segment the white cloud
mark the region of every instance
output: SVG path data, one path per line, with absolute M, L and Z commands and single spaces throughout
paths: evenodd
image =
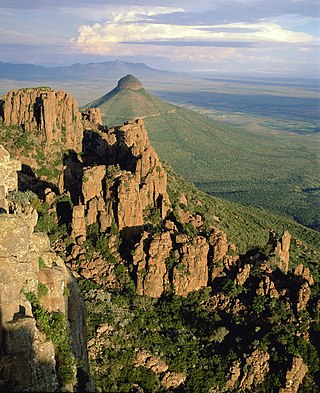
M 199 26 L 156 23 L 155 16 L 183 11 L 182 9 L 165 7 L 131 7 L 125 10 L 113 10 L 108 17 L 107 21 L 103 23 L 95 23 L 91 25 L 81 25 L 78 30 L 78 36 L 70 41 L 72 47 L 84 53 L 106 55 L 129 56 L 133 54 L 148 54 L 153 49 L 150 44 L 160 41 L 166 41 L 166 52 L 171 41 L 188 41 L 187 45 L 192 46 L 192 42 L 200 42 L 204 45 L 211 42 L 233 42 L 236 48 L 238 42 L 306 44 L 315 40 L 312 35 L 302 32 L 291 31 L 274 22 L 262 21 L 255 23 L 236 23 Z M 155 53 L 165 52 L 158 47 Z M 177 46 L 174 51 L 178 52 Z M 140 45 L 145 43 L 149 45 Z M 182 50 L 178 51 L 182 54 Z

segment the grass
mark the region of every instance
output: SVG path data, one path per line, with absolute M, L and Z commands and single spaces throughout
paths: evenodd
M 319 138 L 316 132 L 307 136 L 302 132 L 289 133 L 285 132 L 263 133 L 261 131 L 235 127 L 213 119 L 200 113 L 166 103 L 142 89 L 141 91 L 123 90 L 108 97 L 106 102 L 99 101 L 100 108 L 108 125 L 120 124 L 126 120 L 138 117 L 144 118 L 149 137 L 161 159 L 168 161 L 177 172 L 208 193 L 238 202 L 267 209 L 275 213 L 284 215 L 317 230 L 320 230 L 320 212 L 317 207 L 320 203 L 319 180 L 316 176 L 319 170 Z

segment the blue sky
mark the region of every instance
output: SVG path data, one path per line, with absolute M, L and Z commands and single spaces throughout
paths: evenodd
M 125 0 L 104 1 L 100 0 L 0 0 L 0 61 L 49 65 L 67 65 L 77 62 L 84 63 L 118 59 L 135 62 L 144 62 L 153 67 L 175 71 L 194 71 L 211 72 L 215 74 L 240 74 L 298 77 L 319 77 L 320 9 L 319 3 L 314 0 L 209 0 L 188 1 L 174 0 L 169 1 Z

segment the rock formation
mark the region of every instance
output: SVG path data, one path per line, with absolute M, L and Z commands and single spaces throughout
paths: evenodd
M 308 366 L 304 363 L 302 358 L 299 356 L 293 358 L 291 369 L 288 370 L 286 376 L 286 385 L 285 387 L 280 389 L 278 393 L 297 393 L 302 382 L 308 370 Z
M 117 88 L 119 89 L 123 89 L 140 90 L 142 87 L 142 85 L 140 81 L 136 78 L 133 75 L 129 74 L 119 80 L 118 83 Z
M 26 133 L 38 133 L 39 141 L 45 140 L 45 145 L 47 149 L 52 149 L 54 143 L 64 143 L 66 149 L 80 150 L 81 146 L 83 127 L 81 120 L 81 115 L 78 109 L 77 101 L 67 93 L 62 91 L 54 91 L 49 88 L 31 88 L 12 91 L 8 92 L 3 98 L 3 120 L 5 125 L 10 126 L 21 126 Z
M 78 366 L 72 365 L 73 371 L 65 388 L 69 390 L 77 383 L 76 376 L 77 367 L 82 371 L 83 375 L 88 375 L 88 367 L 85 340 L 85 313 L 84 304 L 78 293 L 75 281 L 62 260 L 50 248 L 50 243 L 46 234 L 33 232 L 37 221 L 37 214 L 30 204 L 22 208 L 20 212 L 4 213 L 0 214 L 0 317 L 0 344 L 1 349 L 0 360 L 0 378 L 7 388 L 16 391 L 56 391 L 61 383 L 57 375 L 57 356 L 53 342 L 44 333 L 33 313 L 33 306 L 30 299 L 30 294 L 39 300 L 40 306 L 49 313 L 61 313 L 68 322 L 71 334 L 70 349 L 73 358 L 78 362 Z M 1 187 L 6 191 L 16 191 L 17 179 L 17 173 L 13 170 L 20 167 L 16 161 L 11 162 L 8 154 L 0 145 L 0 151 L 5 159 L 0 162 L 1 171 L 5 171 L 7 166 L 11 167 L 8 176 L 1 176 Z
M 143 349 L 138 349 L 140 350 L 136 350 L 136 356 L 135 367 L 144 367 L 152 371 L 159 377 L 161 385 L 166 389 L 175 389 L 184 383 L 186 379 L 186 375 L 182 373 L 176 373 L 168 370 L 169 366 L 165 362 L 159 358 L 154 356 Z
M 289 252 L 290 248 L 291 236 L 289 232 L 288 231 L 284 231 L 284 232 L 280 239 L 277 239 L 277 235 L 273 232 L 270 233 L 270 237 L 269 242 L 274 248 L 274 250 L 278 267 L 281 270 L 285 273 L 287 273 L 289 268 L 289 259 L 290 257 Z
M 85 157 L 85 163 L 90 164 L 84 167 L 82 181 L 82 198 L 85 209 L 88 224 L 98 222 L 102 231 L 106 231 L 114 221 L 120 230 L 125 230 L 134 233 L 139 232 L 145 223 L 144 215 L 147 215 L 147 210 L 158 209 L 159 213 L 162 218 L 166 217 L 170 208 L 169 198 L 167 192 L 167 178 L 157 154 L 151 146 L 142 120 L 138 120 L 120 127 L 108 129 L 103 132 L 87 134 Z M 99 165 L 91 165 L 98 161 Z
M 2 210 L 8 212 L 8 203 L 6 199 L 6 195 L 11 191 L 17 190 L 18 186 L 18 182 L 17 171 L 21 170 L 21 164 L 19 161 L 11 159 L 9 154 L 1 144 L 0 146 L 0 213 L 2 208 Z
M 253 353 L 246 358 L 246 370 L 243 375 L 240 382 L 240 391 L 252 391 L 252 388 L 257 386 L 262 383 L 269 370 L 269 365 L 268 363 L 270 356 L 267 352 L 259 350 L 255 350 Z
M 86 388 L 88 365 L 86 353 L 84 317 L 85 312 L 74 277 L 92 281 L 100 287 L 84 282 L 92 301 L 88 308 L 94 315 L 90 325 L 90 358 L 97 374 L 109 368 L 99 367 L 112 358 L 113 349 L 129 351 L 132 363 L 128 366 L 137 374 L 145 372 L 166 390 L 183 389 L 182 385 L 191 386 L 192 366 L 196 372 L 197 360 L 190 366 L 185 358 L 184 373 L 174 373 L 170 367 L 172 354 L 157 347 L 152 355 L 152 340 L 177 339 L 177 352 L 183 347 L 180 337 L 187 337 L 194 345 L 192 352 L 202 356 L 216 356 L 218 376 L 221 344 L 236 348 L 230 359 L 229 369 L 213 389 L 251 391 L 259 390 L 270 370 L 274 369 L 274 353 L 283 343 L 289 333 L 281 330 L 286 319 L 295 329 L 290 338 L 312 343 L 311 316 L 316 304 L 311 286 L 315 284 L 309 269 L 301 263 L 289 272 L 289 253 L 291 236 L 286 230 L 280 238 L 272 232 L 268 247 L 248 251 L 245 255 L 237 255 L 236 245 L 228 241 L 227 233 L 211 224 L 228 226 L 223 215 L 209 221 L 204 208 L 205 204 L 184 189 L 167 192 L 167 174 L 149 140 L 142 120 L 130 121 L 121 126 L 109 128 L 102 126 L 100 112 L 90 108 L 80 114 L 74 100 L 65 93 L 41 88 L 10 92 L 4 98 L 0 114 L 7 126 L 21 126 L 24 133 L 36 133 L 48 153 L 61 139 L 70 151 L 64 152 L 62 172 L 51 184 L 44 182 L 41 198 L 47 203 L 48 216 L 60 229 L 59 238 L 53 245 L 61 257 L 52 250 L 47 235 L 34 232 L 38 216 L 29 203 L 19 207 L 8 201 L 8 193 L 17 191 L 17 172 L 21 167 L 19 161 L 11 160 L 7 151 L 0 145 L 0 309 L 1 333 L 0 378 L 13 390 L 49 390 Z M 62 383 L 57 372 L 59 361 L 54 341 L 40 325 L 36 306 L 46 315 L 62 316 L 70 330 L 71 376 L 68 383 Z M 296 392 L 309 368 L 297 355 L 286 375 L 286 385 L 280 392 Z M 258 345 L 265 337 L 273 339 L 265 330 L 277 322 L 280 340 L 277 345 Z M 179 327 L 171 326 L 167 302 L 172 300 L 182 315 Z M 118 89 L 140 90 L 140 82 L 128 77 L 119 81 Z M 153 318 L 159 311 L 165 317 L 144 329 L 144 321 Z M 132 384 L 130 389 L 142 389 L 142 385 Z M 134 330 L 137 326 L 143 330 L 141 336 Z M 76 381 L 76 373 L 85 377 Z M 65 266 L 72 270 L 73 277 Z

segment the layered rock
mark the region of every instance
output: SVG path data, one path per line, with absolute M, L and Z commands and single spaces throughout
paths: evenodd
M 64 143 L 66 149 L 72 149 L 76 151 L 80 151 L 83 131 L 83 125 L 81 119 L 81 115 L 78 109 L 77 101 L 67 93 L 62 91 L 54 91 L 49 88 L 43 88 L 35 88 L 16 90 L 8 92 L 2 99 L 4 124 L 8 126 L 21 126 L 26 133 L 38 133 L 40 140 L 44 140 L 46 148 L 50 149 L 54 143 Z
M 28 294 L 38 297 L 41 306 L 48 312 L 60 312 L 69 324 L 71 335 L 72 356 L 79 362 L 79 369 L 84 374 L 88 375 L 88 367 L 85 342 L 85 311 L 84 304 L 79 295 L 75 281 L 62 260 L 50 249 L 50 242 L 46 234 L 33 232 L 37 221 L 37 214 L 29 204 L 18 212 L 0 214 L 0 346 L 1 350 L 0 359 L 0 378 L 8 389 L 20 391 L 57 391 L 59 384 L 56 369 L 56 355 L 53 343 L 39 330 L 32 308 Z M 1 178 L 5 190 L 16 191 L 17 173 L 12 172 L 10 176 Z M 67 388 L 71 390 L 76 381 L 76 366 L 74 366 L 74 373 Z

